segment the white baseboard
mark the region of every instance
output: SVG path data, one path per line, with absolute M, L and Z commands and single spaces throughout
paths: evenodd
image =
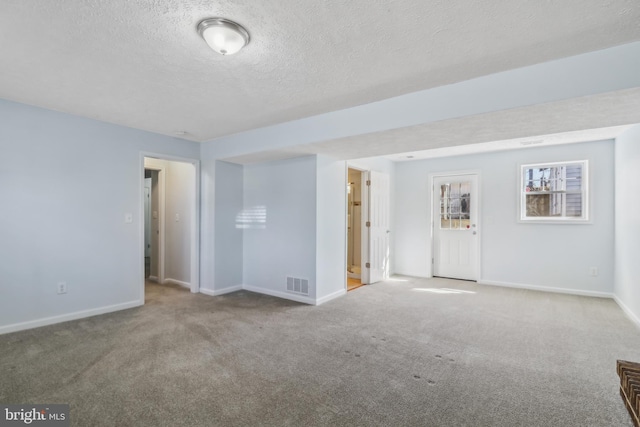
M 640 328 L 640 318 L 620 300 L 617 295 L 614 294 L 613 298 L 614 300 L 622 310 L 637 327 Z
M 157 276 L 150 276 L 146 279 L 152 282 L 159 283 L 159 280 Z
M 55 324 L 68 321 L 80 319 L 113 312 L 132 308 L 144 305 L 144 301 L 130 301 L 130 302 L 108 306 L 61 315 L 43 318 L 30 321 L 2 326 L 0 326 L 0 334 L 4 334 L 29 329 Z
M 342 289 L 337 291 L 318 299 L 316 299 L 315 305 L 319 305 L 342 296 L 346 294 L 348 290 L 344 289 Z
M 258 287 L 243 285 L 242 288 L 249 291 L 268 295 L 298 302 L 312 305 L 316 305 L 316 300 L 310 297 L 304 296 L 266 289 Z
M 203 288 L 199 289 L 201 293 L 212 296 L 217 296 L 241 290 L 244 290 L 290 300 L 311 305 L 319 305 L 346 294 L 346 290 L 343 289 L 330 294 L 317 300 L 307 296 L 293 294 L 247 285 L 237 285 L 235 286 L 214 290 Z
M 217 296 L 234 292 L 238 291 L 243 289 L 242 285 L 236 285 L 238 286 L 233 286 L 221 289 L 211 290 L 212 289 L 200 288 L 199 291 L 201 293 L 211 296 Z
M 191 289 L 191 284 L 189 283 L 177 280 L 176 279 L 166 278 L 164 281 L 165 284 L 173 284 L 188 288 L 189 289 Z
M 613 293 L 610 293 L 594 291 L 580 290 L 564 288 L 547 287 L 535 285 L 511 283 L 495 281 L 480 280 L 476 283 L 483 285 L 486 285 L 503 287 L 524 289 L 547 292 L 559 293 L 575 295 L 595 297 L 606 298 L 614 298 Z

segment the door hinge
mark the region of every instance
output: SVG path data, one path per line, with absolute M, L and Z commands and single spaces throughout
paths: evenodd
M 366 183 L 367 186 L 370 186 L 371 184 L 371 180 L 367 180 Z
M 432 264 L 434 264 L 434 259 L 432 256 Z
M 371 225 L 370 221 L 367 221 L 366 223 L 366 227 L 370 227 Z
M 366 268 L 370 268 L 370 264 L 368 261 L 365 265 Z

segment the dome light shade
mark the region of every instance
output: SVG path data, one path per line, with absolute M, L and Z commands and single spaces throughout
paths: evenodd
M 202 37 L 213 50 L 223 55 L 231 55 L 236 53 L 249 43 L 250 37 L 246 29 L 234 22 L 223 18 L 210 18 L 204 20 L 199 23 L 197 28 L 199 33 Z

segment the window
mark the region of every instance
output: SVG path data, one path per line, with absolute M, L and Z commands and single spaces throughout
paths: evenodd
M 471 182 L 465 182 L 448 183 L 440 185 L 440 229 L 466 229 L 470 228 L 470 208 L 471 200 L 470 196 Z
M 588 222 L 588 162 L 584 160 L 570 162 L 522 165 L 520 172 L 520 221 L 547 222 Z

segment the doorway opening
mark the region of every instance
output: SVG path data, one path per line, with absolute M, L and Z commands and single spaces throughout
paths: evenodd
M 363 175 L 362 171 L 348 167 L 347 182 L 347 282 L 347 291 L 350 291 L 363 285 L 362 276 L 362 240 L 363 198 Z
M 347 185 L 346 189 L 347 201 L 347 217 L 346 284 L 347 292 L 363 285 L 373 284 L 388 278 L 390 269 L 390 178 L 387 173 L 347 166 Z
M 157 235 L 159 232 L 157 221 L 158 216 L 157 199 L 157 195 L 152 198 L 153 189 L 155 188 L 157 193 L 158 171 L 145 169 L 144 188 L 143 200 L 144 206 L 144 249 L 145 271 L 145 280 L 148 280 L 153 276 L 157 282 L 157 255 L 154 259 L 153 272 L 152 271 L 152 253 L 157 254 Z
M 140 261 L 142 265 L 141 298 L 144 302 L 145 285 L 155 283 L 163 285 L 170 284 L 188 289 L 192 292 L 199 292 L 199 178 L 199 162 L 195 160 L 141 154 L 143 176 L 142 180 L 141 205 Z

